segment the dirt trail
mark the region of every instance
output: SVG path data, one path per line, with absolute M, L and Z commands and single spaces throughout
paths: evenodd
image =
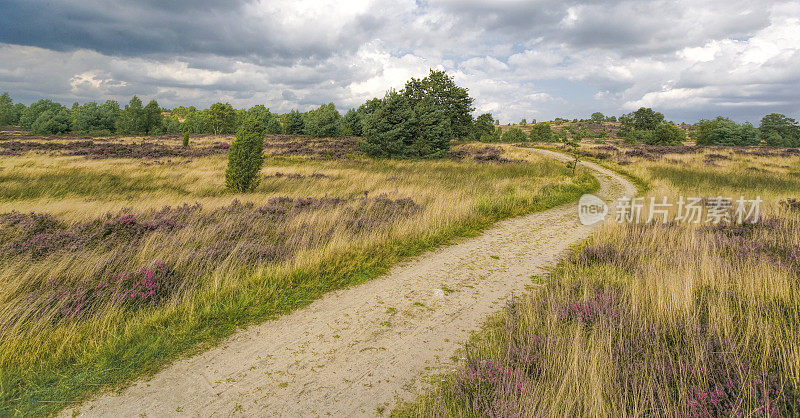
M 531 275 L 542 273 L 570 246 L 588 237 L 594 228 L 580 225 L 577 219 L 577 203 L 498 223 L 481 235 L 428 253 L 394 268 L 385 276 L 354 287 L 332 292 L 304 308 L 274 320 L 242 330 L 217 347 L 197 356 L 177 361 L 148 380 L 138 382 L 118 394 L 108 393 L 83 405 L 75 411 L 88 416 L 210 416 L 229 415 L 334 416 L 373 415 L 380 411 L 389 410 L 397 399 L 412 399 L 429 375 L 454 369 L 453 355 L 490 314 L 499 310 L 512 293 L 521 294 L 529 283 Z M 600 197 L 608 201 L 637 192 L 632 184 L 617 174 L 591 163 L 581 163 L 593 170 L 601 183 Z M 535 150 L 540 154 L 563 160 L 565 156 L 551 151 Z

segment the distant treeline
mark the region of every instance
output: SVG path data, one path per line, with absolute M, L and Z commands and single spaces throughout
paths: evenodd
M 0 98 L 0 126 L 16 125 L 35 134 L 57 134 L 72 132 L 96 136 L 119 134 L 151 135 L 156 134 L 190 133 L 226 134 L 235 133 L 247 119 L 257 119 L 265 133 L 306 135 L 319 137 L 360 136 L 365 138 L 361 145 L 364 151 L 375 156 L 426 158 L 446 155 L 452 139 L 475 140 L 494 131 L 494 120 L 490 114 L 484 114 L 475 119 L 471 116 L 473 100 L 465 88 L 460 87 L 442 71 L 432 71 L 426 78 L 409 80 L 401 91 L 390 90 L 383 98 L 375 98 L 341 115 L 332 102 L 304 113 L 294 110 L 285 114 L 275 114 L 262 104 L 246 109 L 236 109 L 228 103 L 216 103 L 202 110 L 193 107 L 161 108 L 154 99 L 146 105 L 135 95 L 123 109 L 117 102 L 74 104 L 71 109 L 50 100 L 41 100 L 29 106 L 13 102 L 6 92 Z
M 642 107 L 634 112 L 622 115 L 618 118 L 614 116 L 607 117 L 599 112 L 593 113 L 591 119 L 572 119 L 556 118 L 551 122 L 529 123 L 523 118 L 519 125 L 532 127 L 529 135 L 518 127 L 512 127 L 504 130 L 499 127 L 480 139 L 487 142 L 566 142 L 590 139 L 604 140 L 609 139 L 612 125 L 616 137 L 621 138 L 628 143 L 642 143 L 652 145 L 679 145 L 689 138 L 694 139 L 697 145 L 742 146 L 764 145 L 782 147 L 800 147 L 800 127 L 796 120 L 781 114 L 773 113 L 763 117 L 758 128 L 749 123 L 740 124 L 721 116 L 711 120 L 703 120 L 693 125 L 677 124 L 665 120 L 664 115 L 649 108 Z M 589 129 L 590 124 L 594 126 L 594 130 Z
M 693 125 L 679 125 L 666 121 L 663 114 L 645 107 L 619 117 L 606 116 L 597 111 L 586 120 L 556 118 L 553 122 L 536 123 L 534 119 L 529 135 L 515 127 L 504 131 L 497 127 L 498 123 L 489 112 L 473 118 L 473 98 L 442 71 L 432 71 L 427 77 L 420 79 L 411 78 L 401 91 L 389 90 L 383 98 L 372 99 L 343 115 L 330 103 L 306 112 L 293 111 L 283 114 L 272 113 L 265 105 L 257 105 L 247 109 L 236 109 L 228 103 L 215 103 L 206 109 L 180 106 L 173 109 L 161 108 L 154 99 L 146 105 L 135 95 L 124 107 L 111 100 L 101 103 L 73 104 L 71 109 L 50 100 L 41 100 L 29 106 L 13 102 L 7 93 L 0 95 L 0 126 L 16 125 L 35 134 L 58 134 L 70 131 L 95 136 L 122 134 L 146 135 L 187 133 L 194 134 L 234 134 L 246 119 L 257 119 L 265 133 L 303 135 L 320 137 L 357 136 L 366 138 L 361 145 L 364 151 L 374 156 L 427 158 L 445 155 L 453 139 L 489 142 L 564 142 L 591 139 L 606 140 L 610 133 L 604 128 L 597 133 L 587 129 L 584 123 L 599 125 L 616 124 L 615 135 L 630 143 L 663 144 L 681 144 L 689 136 L 699 145 L 730 145 L 741 146 L 765 144 L 771 146 L 800 147 L 800 128 L 794 119 L 775 113 L 764 116 L 758 129 L 749 123 L 739 124 L 725 117 L 701 121 Z M 566 125 L 554 130 L 551 124 Z M 524 118 L 520 125 L 530 125 Z

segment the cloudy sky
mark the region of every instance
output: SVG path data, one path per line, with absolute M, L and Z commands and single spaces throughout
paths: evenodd
M 205 107 L 216 101 L 227 101 L 240 108 L 263 103 L 274 111 L 303 110 L 331 101 L 344 110 L 402 85 L 411 76 L 424 76 L 430 68 L 444 69 L 471 92 L 478 112 L 491 112 L 503 122 L 558 117 L 586 117 L 596 111 L 616 115 L 644 106 L 654 107 L 676 121 L 693 121 L 718 115 L 756 122 L 766 113 L 777 112 L 800 118 L 800 1 L 685 0 L 584 1 L 436 0 L 308 1 L 302 0 L 1 0 L 0 5 L 0 91 L 7 91 L 18 101 L 29 103 L 44 97 L 67 103 L 112 99 L 125 103 L 133 94 L 158 100 L 162 106 L 191 105 Z

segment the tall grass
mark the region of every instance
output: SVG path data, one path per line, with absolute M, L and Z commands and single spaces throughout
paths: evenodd
M 760 177 L 754 189 L 750 176 L 760 172 L 785 173 L 798 167 L 798 156 L 756 157 L 719 149 L 713 151 L 730 157 L 721 164 L 709 166 L 704 155 L 668 155 L 659 160 L 641 159 L 626 165 L 624 169 L 641 177 L 651 186 L 647 196 L 669 196 L 674 203 L 679 195 L 764 197 L 767 201 L 762 223 L 746 226 L 665 224 L 636 225 L 608 223 L 586 244 L 578 249 L 547 276 L 535 278 L 534 291 L 509 303 L 464 349 L 464 362 L 457 372 L 445 376 L 430 393 L 393 411 L 395 416 L 575 416 L 579 415 L 602 416 L 791 416 L 800 414 L 800 282 L 800 212 L 778 202 L 799 192 L 792 183 L 777 174 Z
M 240 327 L 274 317 L 307 304 L 328 291 L 368 280 L 387 271 L 394 263 L 463 236 L 472 235 L 500 219 L 544 209 L 573 200 L 598 185 L 586 172 L 571 179 L 564 165 L 524 153 L 525 161 L 487 164 L 473 161 L 383 161 L 353 157 L 339 161 L 279 156 L 267 157 L 260 187 L 250 194 L 224 192 L 224 155 L 164 160 L 118 159 L 89 160 L 85 158 L 30 154 L 0 158 L 5 185 L 24 178 L 58 178 L 61 172 L 73 177 L 78 189 L 71 189 L 71 183 L 33 182 L 35 192 L 10 194 L 0 201 L 0 211 L 9 212 L 0 219 L 0 235 L 3 239 L 0 296 L 0 409 L 4 414 L 49 414 L 98 390 L 156 371 L 175 357 L 205 349 Z M 114 175 L 115 181 L 93 181 Z

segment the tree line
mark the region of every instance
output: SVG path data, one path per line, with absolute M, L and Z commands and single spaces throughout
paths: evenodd
M 228 103 L 215 103 L 206 109 L 182 106 L 163 110 L 154 99 L 146 105 L 135 95 L 124 108 L 112 99 L 101 104 L 92 102 L 67 108 L 58 103 L 43 99 L 29 106 L 13 102 L 7 93 L 0 95 L 0 126 L 15 125 L 38 134 L 58 134 L 71 131 L 96 136 L 119 134 L 233 134 L 248 120 L 257 120 L 264 134 L 285 134 L 321 137 L 356 136 L 364 138 L 360 147 L 370 156 L 384 157 L 432 158 L 446 155 L 452 140 L 468 140 L 488 142 L 568 142 L 589 138 L 606 139 L 608 132 L 593 133 L 584 126 L 553 130 L 550 123 L 532 123 L 530 135 L 517 128 L 501 130 L 490 112 L 473 117 L 473 99 L 466 88 L 461 87 L 443 71 L 432 71 L 422 79 L 411 78 L 400 91 L 390 90 L 382 97 L 369 100 L 357 108 L 349 110 L 342 116 L 332 102 L 306 112 L 294 110 L 284 114 L 272 113 L 264 104 L 238 110 Z M 800 147 L 800 128 L 795 120 L 784 115 L 774 113 L 763 117 L 758 128 L 749 123 L 740 124 L 723 117 L 699 122 L 688 129 L 689 135 L 699 145 L 724 145 L 743 146 L 765 144 L 771 146 Z M 599 124 L 618 121 L 621 127 L 617 134 L 627 142 L 657 145 L 674 145 L 683 143 L 687 137 L 687 129 L 665 120 L 662 113 L 643 107 L 618 118 L 594 112 L 590 119 L 573 121 Z M 552 123 L 562 124 L 570 121 L 557 117 Z

